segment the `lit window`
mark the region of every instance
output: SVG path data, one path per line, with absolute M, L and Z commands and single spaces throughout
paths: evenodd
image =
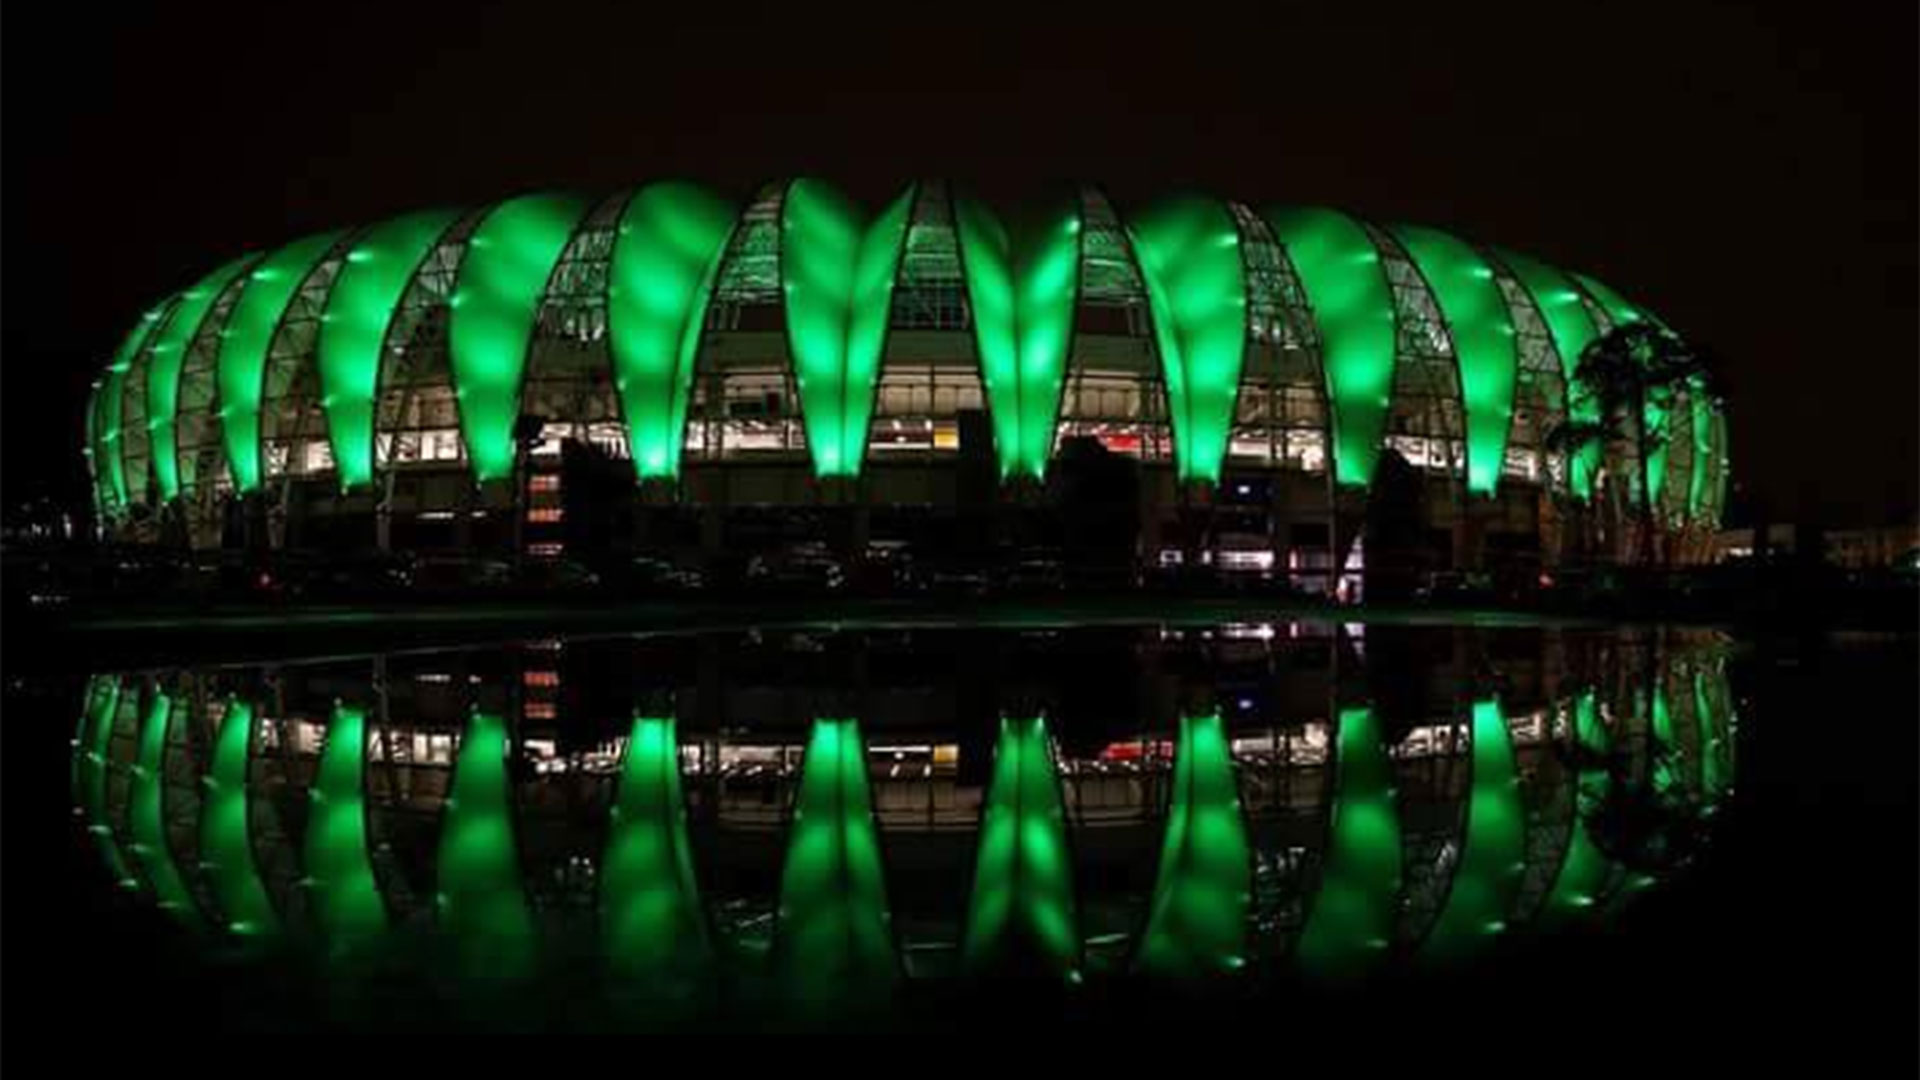
M 302 457 L 300 471 L 304 473 L 324 472 L 333 468 L 333 462 L 330 443 L 324 440 L 307 442 L 302 448 Z

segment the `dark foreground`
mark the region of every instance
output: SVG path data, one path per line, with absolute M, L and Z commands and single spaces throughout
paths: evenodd
M 992 986 L 930 979 L 905 984 L 883 1011 L 843 1010 L 823 1026 L 999 1036 L 1010 1031 L 1192 1046 L 1191 1040 L 1226 1038 L 1260 1056 L 1345 1062 L 1392 1060 L 1517 1072 L 1564 1060 L 1662 1075 L 1683 1060 L 1731 1065 L 1802 1061 L 1829 1069 L 1912 1060 L 1916 886 L 1916 640 L 1910 635 L 1810 633 L 1749 635 L 1737 640 L 1726 670 L 1739 711 L 1738 780 L 1707 844 L 1687 867 L 1600 928 L 1489 949 L 1469 966 L 1391 972 L 1337 988 L 1280 973 L 1216 985 L 1093 976 L 1079 987 L 1046 989 L 1031 980 Z M 164 915 L 111 887 L 74 824 L 69 766 L 73 719 L 94 661 L 83 638 L 28 644 L 10 642 L 6 688 L 9 869 L 7 904 L 9 1026 L 18 1038 L 110 1026 L 116 1038 L 199 1044 L 222 1030 L 363 1031 L 787 1028 L 791 1020 L 747 1007 L 707 1016 L 624 1010 L 597 994 L 569 994 L 565 980 L 491 1000 L 425 979 L 359 982 L 349 994 L 281 967 L 263 967 L 186 940 Z M 368 653 L 368 638 L 352 631 L 334 637 L 329 656 Z

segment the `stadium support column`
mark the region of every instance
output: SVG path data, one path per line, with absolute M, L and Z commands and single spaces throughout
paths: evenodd
M 1167 199 L 1128 218 L 1128 230 L 1147 291 L 1171 422 L 1183 561 L 1190 569 L 1201 551 L 1210 550 L 1215 504 L 1212 489 L 1219 482 L 1229 443 L 1245 357 L 1247 294 L 1238 230 L 1227 206 L 1205 198 Z
M 674 477 L 655 475 L 642 478 L 634 491 L 632 520 L 631 522 L 634 551 L 658 555 L 673 538 L 672 518 L 678 505 L 678 482 Z M 707 515 L 703 511 L 703 545 L 704 549 L 704 519 Z M 717 537 L 713 547 L 718 548 Z
M 700 532 L 700 547 L 703 561 L 710 562 L 722 554 L 725 544 L 725 504 L 723 500 L 717 500 L 703 505 L 701 509 Z
M 817 478 L 825 519 L 823 524 L 829 549 L 849 569 L 865 560 L 870 532 L 871 510 L 870 506 L 871 488 L 860 476 L 838 475 Z
M 381 492 L 375 505 L 375 549 L 383 554 L 391 550 L 391 528 L 392 502 L 394 494 L 394 472 L 390 469 L 384 473 L 380 488 Z
M 1455 569 L 1477 572 L 1485 567 L 1484 545 L 1488 513 L 1498 511 L 1497 495 L 1489 498 L 1493 504 L 1492 509 L 1472 497 L 1471 493 L 1465 493 L 1458 504 L 1459 512 L 1454 525 L 1453 553 Z

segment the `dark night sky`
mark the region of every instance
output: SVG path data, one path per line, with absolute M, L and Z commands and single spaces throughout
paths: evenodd
M 560 186 L 600 193 L 661 174 L 692 176 L 744 197 L 758 180 L 807 171 L 875 200 L 916 176 L 947 176 L 1004 195 L 1050 179 L 1101 179 L 1122 203 L 1189 186 L 1254 201 L 1329 202 L 1377 219 L 1422 221 L 1531 252 L 1611 282 L 1729 360 L 1735 478 L 1768 516 L 1863 524 L 1912 518 L 1920 485 L 1920 339 L 1916 332 L 1916 151 L 1920 146 L 1914 5 L 1794 4 L 1783 12 L 1560 2 L 1462 12 L 1463 4 L 1410 5 L 1406 13 L 1274 4 L 1225 10 L 1195 4 L 1109 5 L 1067 17 L 1036 0 L 1019 7 L 902 4 L 830 24 L 748 4 L 684 5 L 701 15 L 664 15 L 642 2 L 618 15 L 545 3 L 491 15 L 480 7 L 255 5 L 193 17 L 172 3 L 141 12 L 62 1 L 54 14 L 16 11 L 7 29 L 6 318 L 0 441 L 7 497 L 81 489 L 78 432 L 85 384 L 143 305 L 239 251 L 412 208 Z

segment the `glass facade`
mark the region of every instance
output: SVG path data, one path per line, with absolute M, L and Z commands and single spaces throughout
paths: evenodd
M 1120 211 L 1094 186 L 1004 206 L 929 180 L 869 208 L 815 179 L 771 183 L 741 207 L 693 183 L 656 182 L 597 201 L 533 194 L 474 211 L 429 210 L 235 259 L 149 311 L 112 357 L 89 398 L 82 438 L 105 528 L 126 538 L 156 539 L 154 522 L 185 514 L 189 544 L 221 544 L 221 503 L 257 491 L 282 510 L 306 481 L 350 493 L 409 474 L 460 471 L 482 491 L 506 483 L 526 454 L 552 460 L 571 442 L 687 493 L 687 470 L 760 463 L 834 479 L 988 453 L 1003 481 L 1042 481 L 1065 444 L 1085 440 L 1206 489 L 1246 470 L 1329 478 L 1341 489 L 1368 488 L 1388 450 L 1440 483 L 1484 498 L 1538 492 L 1590 499 L 1600 470 L 1638 475 L 1589 451 L 1566 461 L 1547 447 L 1555 427 L 1593 412 L 1569 390 L 1579 351 L 1616 324 L 1650 316 L 1599 281 L 1420 226 L 1378 227 L 1332 209 L 1269 207 L 1184 196 Z M 1700 387 L 1649 404 L 1659 446 L 1648 477 L 1667 527 L 1709 528 L 1726 485 L 1725 416 Z

